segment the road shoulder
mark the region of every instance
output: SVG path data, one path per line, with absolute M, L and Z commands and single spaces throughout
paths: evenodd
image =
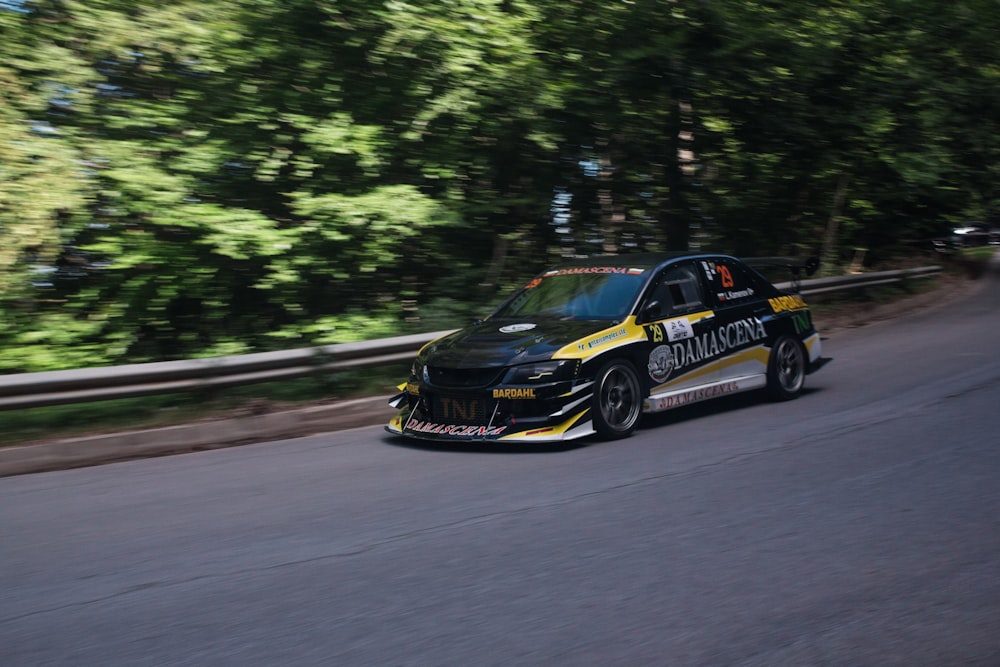
M 376 396 L 254 414 L 205 419 L 190 423 L 147 429 L 105 433 L 0 447 L 0 477 L 97 465 L 133 459 L 193 452 L 318 434 L 386 423 L 394 412 L 387 404 L 388 396 Z M 981 282 L 956 278 L 944 279 L 935 289 L 880 304 L 826 308 L 819 308 L 814 319 L 817 329 L 825 336 L 933 309 L 939 305 L 969 298 L 982 286 Z

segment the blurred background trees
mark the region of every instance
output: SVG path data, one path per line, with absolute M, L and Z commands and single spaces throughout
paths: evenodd
M 997 215 L 1000 130 L 1000 6 L 993 0 L 843 0 L 839 2 L 499 0 L 243 0 L 155 3 L 145 1 L 1 0 L 0 25 L 0 373 L 223 354 L 344 341 L 455 326 L 561 255 L 708 248 L 743 255 L 823 253 L 834 272 L 862 246 L 876 260 L 926 246 L 955 222 Z

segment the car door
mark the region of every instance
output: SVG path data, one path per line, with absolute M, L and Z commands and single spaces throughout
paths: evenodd
M 737 260 L 729 257 L 719 257 L 710 259 L 699 260 L 704 276 L 708 282 L 708 301 L 717 317 L 715 321 L 717 345 L 720 351 L 715 367 L 720 381 L 740 381 L 744 387 L 748 381 L 758 382 L 766 374 L 768 361 L 767 334 L 762 319 L 771 313 L 765 297 L 766 293 L 753 273 Z
M 705 286 L 696 263 L 690 260 L 668 266 L 653 284 L 647 296 L 640 320 L 646 331 L 649 347 L 646 367 L 650 397 L 711 383 L 716 380 L 717 372 L 711 365 L 712 360 L 706 349 L 706 343 L 714 336 L 715 316 L 706 299 Z

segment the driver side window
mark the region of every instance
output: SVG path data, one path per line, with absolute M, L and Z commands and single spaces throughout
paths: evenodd
M 704 308 L 704 297 L 697 273 L 694 268 L 687 265 L 679 265 L 668 268 L 662 275 L 652 291 L 648 303 L 655 301 L 660 303 L 658 318 L 665 318 L 692 312 Z

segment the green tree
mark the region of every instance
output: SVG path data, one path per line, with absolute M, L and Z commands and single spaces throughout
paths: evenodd
M 127 2 L 120 0 L 10 0 L 0 4 L 0 187 L 0 371 L 12 371 L 241 352 L 449 326 L 495 300 L 497 292 L 566 254 L 703 247 L 743 254 L 801 254 L 823 248 L 831 271 L 862 246 L 876 259 L 943 234 L 952 222 L 996 215 L 1000 118 L 994 41 L 1000 25 L 1000 7 L 990 0 L 961 0 L 945 5 L 919 0 L 777 3 L 755 0 L 594 2 L 585 0 L 430 0 L 425 2 L 342 0 Z

